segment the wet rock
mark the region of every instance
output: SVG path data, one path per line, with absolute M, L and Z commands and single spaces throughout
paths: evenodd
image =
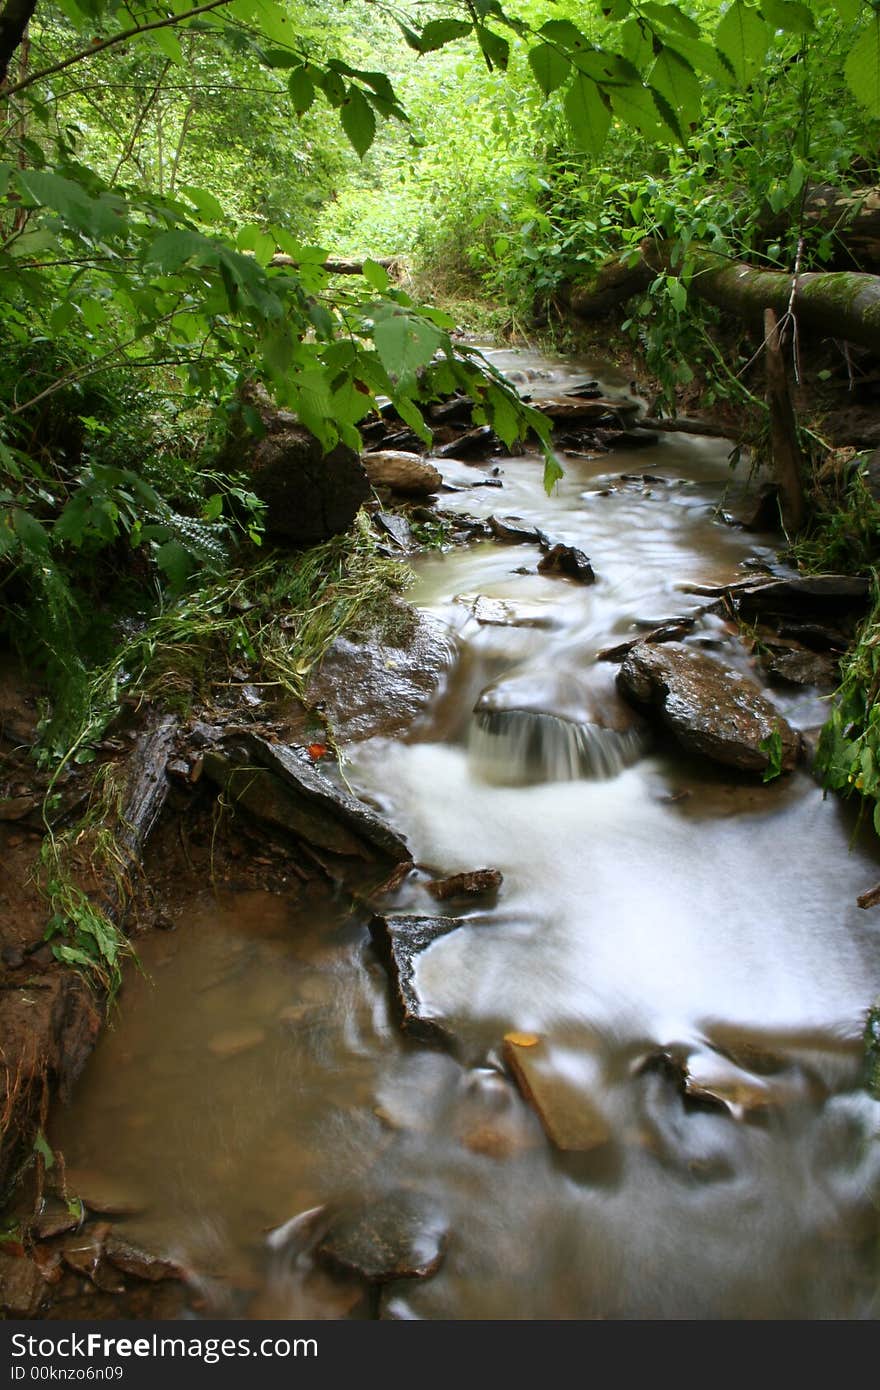
M 502 443 L 487 424 L 470 430 L 451 441 L 434 449 L 434 455 L 439 458 L 455 457 L 468 454 L 484 457 L 490 453 L 506 452 Z
M 447 401 L 430 406 L 428 412 L 431 419 L 439 424 L 452 424 L 460 426 L 468 426 L 471 422 L 474 402 L 470 397 L 462 395 L 454 397 Z
M 14 1256 L 0 1253 L 0 1309 L 8 1317 L 19 1319 L 30 1319 L 37 1315 L 42 1301 L 48 1290 L 40 1269 L 26 1256 Z
M 392 736 L 410 731 L 416 719 L 431 707 L 454 661 L 455 646 L 448 627 L 432 616 L 419 613 L 402 603 L 390 607 L 388 621 L 359 637 L 349 635 L 334 642 L 308 686 L 307 699 L 312 706 L 322 708 L 340 741 L 359 740 L 377 735 Z
M 371 1283 L 381 1284 L 398 1279 L 426 1279 L 436 1272 L 442 1262 L 448 1239 L 448 1226 L 442 1211 L 428 1199 L 407 1191 L 397 1191 L 365 1203 L 336 1216 L 316 1250 L 317 1257 L 334 1268 L 356 1274 Z
M 322 445 L 290 412 L 277 409 L 261 387 L 247 388 L 243 412 L 236 418 L 217 465 L 233 473 L 246 473 L 252 490 L 266 504 L 265 523 L 268 533 L 297 545 L 314 545 L 348 529 L 360 507 L 370 495 L 370 483 L 355 451 L 342 443 L 325 455 Z M 250 412 L 256 412 L 263 437 L 257 438 L 247 425 Z
M 596 441 L 607 449 L 620 449 L 630 451 L 641 448 L 651 447 L 657 444 L 659 440 L 659 435 L 647 429 L 637 428 L 628 429 L 624 428 L 617 429 L 597 428 L 594 433 Z
M 332 782 L 303 754 L 280 744 L 271 744 L 255 734 L 241 733 L 228 737 L 218 752 L 205 754 L 205 772 L 227 790 L 227 794 L 240 801 L 250 794 L 255 815 L 263 815 L 264 798 L 268 797 L 270 785 L 265 778 L 259 780 L 259 793 L 253 791 L 261 767 L 275 779 L 278 791 L 287 793 L 288 803 L 296 813 L 295 825 L 289 827 L 308 841 L 343 854 L 377 851 L 398 861 L 412 858 L 404 840 L 369 807 Z
M 499 870 L 488 868 L 453 875 L 441 880 L 435 880 L 427 885 L 428 892 L 440 901 L 444 901 L 456 898 L 476 898 L 490 896 L 496 896 L 503 881 L 503 876 Z
M 535 544 L 540 545 L 546 541 L 545 534 L 536 528 L 530 526 L 519 518 L 510 516 L 502 517 L 491 515 L 486 522 L 496 539 L 513 544 Z
M 576 397 L 567 395 L 563 397 L 545 397 L 534 402 L 534 408 L 555 421 L 584 420 L 607 423 L 611 425 L 618 423 L 622 426 L 633 421 L 639 413 L 642 407 L 637 401 L 615 400 L 598 397 Z
M 554 625 L 554 619 L 548 612 L 549 605 L 515 603 L 482 595 L 463 594 L 455 596 L 454 602 L 468 607 L 473 617 L 480 625 L 487 626 L 549 628 Z
M 549 1139 L 562 1152 L 590 1152 L 606 1145 L 612 1136 L 603 1114 L 592 1098 L 555 1064 L 546 1040 L 527 1033 L 509 1033 L 504 1040 L 504 1057 L 525 1099 L 535 1110 Z
M 736 605 L 745 618 L 766 615 L 785 615 L 825 617 L 863 609 L 867 603 L 870 589 L 869 580 L 860 577 L 835 575 L 816 576 L 773 579 L 766 583 L 736 588 Z
M 145 1211 L 146 1203 L 142 1195 L 133 1187 L 109 1174 L 92 1169 L 68 1167 L 65 1174 L 67 1190 L 71 1197 L 79 1198 L 88 1210 L 96 1214 L 122 1216 L 137 1215 Z
M 811 686 L 828 691 L 835 688 L 839 680 L 839 667 L 831 656 L 825 653 L 816 653 L 796 644 L 780 645 L 772 642 L 760 656 L 762 666 L 769 679 L 786 684 L 800 686 Z
M 367 857 L 365 844 L 331 813 L 325 812 L 306 801 L 267 769 L 248 766 L 246 762 L 216 750 L 205 755 L 204 766 L 208 778 L 222 789 L 224 797 L 245 809 L 266 823 L 283 828 L 316 848 L 349 857 Z
M 403 451 L 386 449 L 362 455 L 362 462 L 372 486 L 387 488 L 391 491 L 404 496 L 425 497 L 437 491 L 443 482 L 439 471 L 416 454 Z
M 585 584 L 595 583 L 595 575 L 589 560 L 583 551 L 573 546 L 558 543 L 553 545 L 538 564 L 538 572 L 544 575 L 561 575 Z
M 379 511 L 374 514 L 374 523 L 380 530 L 390 537 L 401 550 L 406 552 L 412 549 L 414 545 L 413 535 L 409 524 L 405 517 L 394 513 Z
M 679 616 L 663 620 L 646 633 L 611 647 L 605 648 L 596 653 L 596 661 L 619 662 L 641 642 L 652 644 L 674 641 L 679 641 L 692 631 L 696 623 L 696 618 Z
M 653 646 L 641 644 L 628 653 L 617 677 L 622 694 L 647 711 L 688 751 L 746 772 L 763 773 L 769 765 L 769 754 L 759 746 L 777 731 L 782 739 L 782 770 L 791 770 L 799 759 L 800 739 L 753 681 L 703 653 L 680 645 Z
M 462 919 L 449 917 L 395 916 L 375 914 L 370 923 L 370 932 L 377 953 L 389 971 L 393 1004 L 403 1032 L 420 1041 L 445 1045 L 452 1041 L 452 1034 L 437 1018 L 428 1013 L 415 981 L 415 965 L 418 957 L 437 940 L 462 926 Z
M 31 1231 L 36 1239 L 45 1240 L 75 1230 L 81 1223 L 83 1212 L 80 1203 L 72 1203 L 73 1211 L 67 1203 L 50 1196 L 44 1203 L 41 1211 L 32 1224 Z
M 190 775 L 191 771 L 190 764 L 182 759 L 170 759 L 166 766 L 167 775 L 173 780 L 179 783 L 186 784 L 190 784 Z
M 34 812 L 38 811 L 43 802 L 44 798 L 42 794 L 26 795 L 0 800 L 0 821 L 7 822 L 14 822 L 22 820 Z
M 145 1281 L 152 1282 L 180 1279 L 184 1278 L 184 1272 L 178 1263 L 165 1257 L 158 1256 L 133 1244 L 117 1235 L 110 1235 L 105 1243 L 104 1251 L 106 1258 L 117 1269 L 124 1273 Z
M 94 1276 L 103 1258 L 105 1240 L 110 1230 L 110 1224 L 105 1222 L 86 1227 L 83 1231 L 65 1237 L 60 1248 L 64 1263 L 74 1272 L 85 1276 L 94 1281 Z
M 821 623 L 779 622 L 777 629 L 780 637 L 793 640 L 812 650 L 820 652 L 830 651 L 842 653 L 848 648 L 850 637 L 839 627 Z
M 266 1030 L 260 1027 L 247 1027 L 239 1029 L 230 1030 L 214 1036 L 208 1044 L 209 1050 L 218 1058 L 230 1058 L 251 1050 L 260 1045 L 266 1040 Z

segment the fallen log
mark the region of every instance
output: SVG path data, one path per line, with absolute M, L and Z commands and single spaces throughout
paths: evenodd
M 732 262 L 719 254 L 692 246 L 689 254 L 693 270 L 688 291 L 697 297 L 739 317 L 761 324 L 766 309 L 772 309 L 779 318 L 784 317 L 791 308 L 800 326 L 826 336 L 849 341 L 880 353 L 880 277 L 860 272 L 807 272 L 794 277 L 790 272 L 764 270 L 745 263 Z M 643 242 L 643 254 L 649 266 L 657 273 L 677 273 L 670 263 L 668 246 Z
M 362 274 L 364 266 L 364 260 L 341 258 L 329 258 L 321 264 L 321 268 L 332 274 L 347 275 Z M 270 267 L 286 267 L 299 268 L 301 263 L 289 255 L 278 253 L 271 258 L 269 263 Z M 391 273 L 400 265 L 401 259 L 398 255 L 374 259 L 374 263 Z

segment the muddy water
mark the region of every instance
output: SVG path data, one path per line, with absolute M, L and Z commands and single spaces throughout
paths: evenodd
M 426 1004 L 458 1037 L 455 1056 L 404 1043 L 388 1011 L 385 974 L 370 949 L 364 920 L 346 904 L 257 893 L 203 897 L 180 905 L 176 932 L 144 943 L 144 974 L 131 973 L 117 1026 L 101 1041 L 71 1107 L 55 1116 L 54 1136 L 74 1169 L 111 1168 L 144 1207 L 125 1228 L 197 1268 L 210 1308 L 249 1316 L 366 1316 L 360 1286 L 335 1280 L 315 1267 L 305 1241 L 272 1240 L 269 1229 L 322 1202 L 344 1204 L 407 1187 L 430 1196 L 451 1228 L 446 1261 L 430 1281 L 391 1285 L 382 1295 L 383 1315 L 403 1318 L 870 1317 L 878 1313 L 877 1196 L 880 1179 L 880 1109 L 859 1087 L 863 1013 L 880 988 L 879 930 L 854 899 L 879 876 L 871 845 L 850 845 L 852 824 L 802 773 L 765 787 L 742 784 L 655 748 L 611 778 L 540 780 L 490 775 L 469 711 L 489 682 L 531 709 L 573 717 L 614 700 L 609 667 L 594 654 L 669 616 L 696 616 L 692 640 L 745 667 L 729 630 L 682 583 L 726 581 L 775 556 L 714 515 L 729 485 L 724 446 L 670 438 L 637 454 L 567 459 L 563 485 L 546 499 L 535 459 L 502 461 L 503 488 L 456 492 L 451 504 L 473 513 L 514 513 L 588 552 L 599 579 L 591 588 L 534 574 L 537 547 L 488 544 L 420 559 L 414 597 L 455 631 L 461 657 L 431 715 L 407 742 L 374 740 L 352 751 L 348 777 L 408 835 L 418 864 L 448 872 L 492 865 L 505 874 L 497 907 L 480 910 L 423 954 L 417 980 Z M 591 1106 L 607 1132 L 607 1143 L 589 1153 L 559 1153 L 503 1068 L 500 1043 L 509 1029 L 537 1033 L 569 1112 Z M 682 1096 L 657 1051 L 688 1060 L 693 1076 L 728 1097 L 725 1109 Z M 520 355 L 501 365 L 546 373 L 531 388 L 555 393 L 585 372 Z M 790 720 L 806 730 L 822 720 L 823 705 L 811 694 L 779 698 Z M 392 905 L 421 913 L 437 909 L 414 874 Z M 476 595 L 504 602 L 493 613 L 491 624 L 473 616 Z

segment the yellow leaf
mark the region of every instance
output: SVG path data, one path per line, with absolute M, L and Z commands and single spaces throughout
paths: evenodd
M 533 1033 L 512 1031 L 505 1034 L 504 1041 L 520 1047 L 531 1047 L 536 1045 L 540 1040 L 539 1036 Z

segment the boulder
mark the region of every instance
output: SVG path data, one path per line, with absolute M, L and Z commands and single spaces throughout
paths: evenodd
M 800 738 L 754 681 L 702 652 L 681 644 L 651 645 L 641 643 L 626 656 L 618 675 L 618 686 L 623 694 L 655 719 L 685 750 L 741 771 L 762 774 L 769 765 L 769 754 L 760 745 L 778 731 L 782 741 L 782 769 L 789 772 L 796 764 L 800 751 Z
M 326 454 L 319 440 L 290 412 L 276 408 L 262 387 L 249 387 L 243 395 L 244 410 L 236 416 L 217 464 L 222 468 L 246 475 L 253 491 L 266 506 L 265 519 L 267 534 L 301 547 L 318 544 L 348 529 L 359 509 L 370 495 L 370 483 L 355 451 L 342 443 Z M 254 411 L 259 420 L 259 434 L 249 429 L 248 420 L 254 421 Z
M 397 450 L 380 450 L 362 455 L 363 467 L 372 486 L 386 488 L 403 496 L 424 497 L 436 492 L 442 484 L 442 477 L 437 468 L 423 460 L 418 454 Z
M 543 575 L 558 575 L 573 579 L 584 584 L 591 584 L 595 582 L 595 574 L 588 558 L 583 551 L 573 546 L 558 543 L 551 546 L 538 565 L 538 572 Z
M 497 895 L 503 881 L 503 876 L 499 870 L 491 867 L 452 875 L 443 879 L 431 881 L 427 886 L 428 892 L 437 899 L 441 901 L 458 898 L 477 898 Z

